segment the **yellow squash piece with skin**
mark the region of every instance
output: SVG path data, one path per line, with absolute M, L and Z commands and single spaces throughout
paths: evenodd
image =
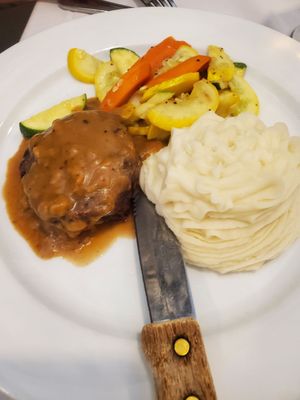
M 235 116 L 243 112 L 249 112 L 255 115 L 259 115 L 259 101 L 257 96 L 255 92 L 246 80 L 241 76 L 235 74 L 231 81 L 229 83 L 230 90 L 235 94 L 239 96 L 239 100 L 236 104 L 231 107 L 231 116 Z
M 135 106 L 131 103 L 126 103 L 125 105 L 121 107 L 120 112 L 120 114 L 121 118 L 122 118 L 129 121 L 132 120 L 134 121 L 136 119 L 134 118 Z
M 156 139 L 161 140 L 165 140 L 170 136 L 170 132 L 157 127 L 158 126 L 150 125 L 149 128 L 147 135 L 147 139 L 150 140 Z
M 216 110 L 216 114 L 224 118 L 232 115 L 232 109 L 239 103 L 240 99 L 239 95 L 229 90 L 224 90 L 219 92 L 219 104 L 217 109 Z
M 146 101 L 157 93 L 162 92 L 168 91 L 173 92 L 176 96 L 182 93 L 191 91 L 193 87 L 194 83 L 196 83 L 200 78 L 199 72 L 193 72 L 191 73 L 187 73 L 172 79 L 167 80 L 149 88 L 144 92 L 142 97 L 142 101 Z
M 134 136 L 147 136 L 147 139 L 150 140 L 156 139 L 160 140 L 164 140 L 168 138 L 170 136 L 170 132 L 168 131 L 163 130 L 155 126 L 151 125 L 149 126 L 129 126 L 128 129 L 128 133 L 129 133 Z
M 68 68 L 73 77 L 82 82 L 87 83 L 94 83 L 96 71 L 99 62 L 96 58 L 89 54 L 85 51 L 77 48 L 71 48 L 68 53 L 67 60 Z
M 208 54 L 211 58 L 207 73 L 207 79 L 211 82 L 220 83 L 221 87 L 226 86 L 226 83 L 232 79 L 235 72 L 235 67 L 233 62 L 223 48 L 217 46 L 210 45 L 208 48 Z
M 145 119 L 147 114 L 149 110 L 158 105 L 167 101 L 173 97 L 174 93 L 169 91 L 165 91 L 163 92 L 159 92 L 153 95 L 149 100 L 144 103 L 135 106 L 134 116 L 139 119 Z
M 149 126 L 129 126 L 128 129 L 128 133 L 132 135 L 133 136 L 148 136 Z
M 182 99 L 178 98 L 152 108 L 147 115 L 148 120 L 154 125 L 164 130 L 169 131 L 173 128 L 181 128 L 189 126 L 205 113 L 210 110 L 214 111 L 217 109 L 219 102 L 219 95 L 217 90 L 214 85 L 204 79 L 194 83 L 194 87 L 190 95 L 188 95 Z

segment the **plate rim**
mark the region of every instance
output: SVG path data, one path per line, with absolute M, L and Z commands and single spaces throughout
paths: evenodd
M 273 30 L 272 29 L 252 21 L 238 17 L 204 11 L 196 9 L 184 8 L 177 9 L 174 11 L 165 9 L 149 9 L 143 7 L 130 10 L 121 10 L 110 12 L 109 18 L 114 18 L 114 15 L 137 13 L 143 15 L 147 9 L 147 17 L 150 10 L 151 10 L 152 15 L 168 13 L 174 13 L 174 15 L 180 12 L 186 12 L 190 13 L 196 11 L 202 15 L 209 17 L 225 18 L 229 20 L 236 20 L 242 23 L 250 24 L 250 27 L 254 25 L 260 29 L 267 30 L 273 35 L 275 34 L 276 38 L 281 38 L 285 42 L 290 44 L 294 43 L 290 46 L 295 48 L 300 53 L 300 44 L 281 33 Z M 58 31 L 58 26 L 55 26 L 26 39 L 0 54 L 0 63 L 4 59 L 11 64 L 11 59 L 14 55 L 16 53 L 24 51 L 24 47 L 31 46 L 37 41 L 39 41 L 52 35 L 52 33 Z M 78 26 L 82 24 L 82 20 L 90 20 L 94 19 L 96 20 L 104 18 L 104 14 L 96 14 L 98 15 L 88 16 L 75 20 L 65 22 L 59 26 L 59 30 L 65 31 L 66 27 Z M 2 124 L 6 121 L 0 121 L 0 130 Z M 109 14 L 105 14 L 105 18 L 107 18 Z M 0 64 L 0 70 L 1 72 L 2 67 Z M 298 101 L 300 98 L 298 95 Z

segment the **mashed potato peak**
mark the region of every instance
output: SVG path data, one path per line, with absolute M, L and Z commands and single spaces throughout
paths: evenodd
M 284 123 L 277 123 L 273 126 L 267 128 L 262 121 L 255 116 L 247 114 L 225 119 L 211 112 L 203 116 L 189 128 L 173 130 L 169 145 L 144 161 L 140 176 L 140 184 L 147 196 L 156 206 L 157 212 L 162 215 L 181 243 L 184 257 L 188 263 L 201 267 L 209 268 L 222 272 L 249 270 L 258 268 L 266 261 L 275 257 L 300 236 L 300 137 L 290 137 L 287 128 Z

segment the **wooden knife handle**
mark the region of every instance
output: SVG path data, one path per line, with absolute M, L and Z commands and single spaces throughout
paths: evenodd
M 153 323 L 144 325 L 141 336 L 142 346 L 144 353 L 152 368 L 157 394 L 158 400 L 216 400 L 217 398 L 204 347 L 199 325 L 193 318 L 181 318 L 175 320 L 159 323 Z

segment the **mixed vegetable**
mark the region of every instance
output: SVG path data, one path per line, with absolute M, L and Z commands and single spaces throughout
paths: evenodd
M 96 97 L 100 100 L 100 108 L 104 111 L 118 112 L 127 123 L 129 132 L 134 135 L 145 135 L 149 139 L 164 139 L 168 137 L 173 127 L 181 128 L 190 125 L 207 111 L 212 110 L 223 117 L 234 116 L 242 112 L 248 111 L 257 115 L 259 111 L 259 102 L 256 94 L 244 77 L 247 68 L 246 64 L 239 62 L 234 62 L 222 47 L 209 45 L 206 55 L 202 55 L 187 43 L 183 41 L 179 41 L 170 36 L 151 48 L 141 57 L 132 50 L 124 48 L 114 48 L 110 50 L 108 61 L 101 60 L 81 49 L 74 48 L 69 50 L 67 60 L 70 73 L 77 79 L 85 83 L 94 84 Z M 29 119 L 20 123 L 21 130 L 26 137 L 48 127 L 51 119 L 60 118 L 72 110 L 72 105 L 77 109 L 84 109 L 84 95 L 67 101 L 67 108 L 64 102 Z

